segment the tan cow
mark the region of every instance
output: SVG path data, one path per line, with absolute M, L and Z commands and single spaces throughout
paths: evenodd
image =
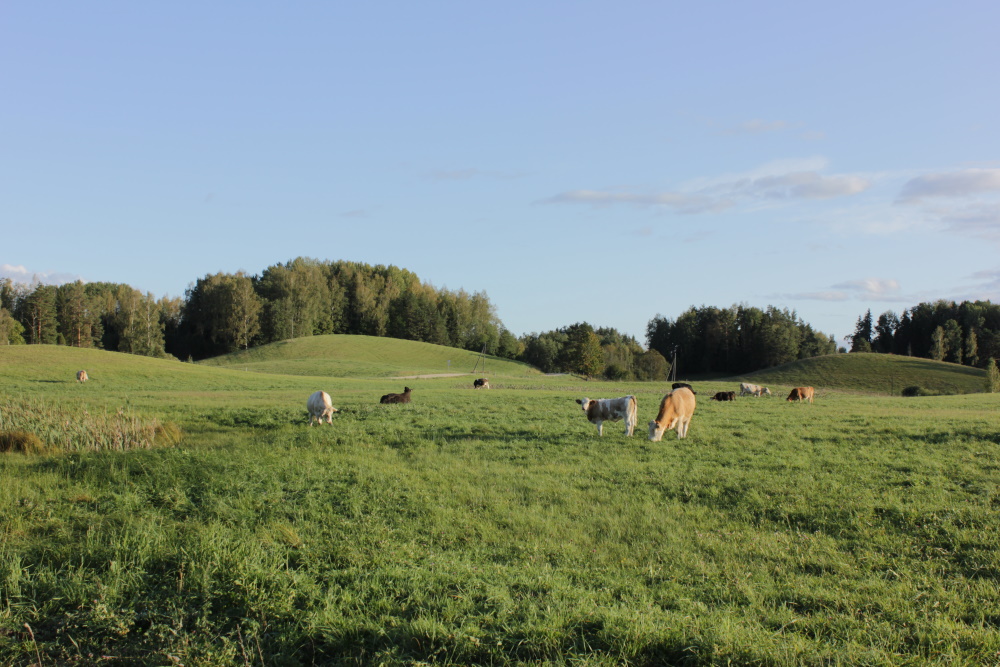
M 88 375 L 85 370 L 81 370 L 76 373 L 76 378 L 78 382 L 83 383 L 88 381 Z
M 593 399 L 585 398 L 576 400 L 586 414 L 589 421 L 596 425 L 599 436 L 603 436 L 602 427 L 603 421 L 611 421 L 615 422 L 625 419 L 625 435 L 632 436 L 637 422 L 637 400 L 632 394 L 621 398 L 605 399 Z
M 649 423 L 649 441 L 660 441 L 665 430 L 676 429 L 678 438 L 685 438 L 696 406 L 695 394 L 686 388 L 680 388 L 672 391 L 665 396 L 661 403 L 657 418 Z
M 795 401 L 807 401 L 811 404 L 813 402 L 814 392 L 814 388 L 810 386 L 806 387 L 797 387 L 792 389 L 791 392 L 786 400 L 790 402 Z
M 309 413 L 309 422 L 312 427 L 314 418 L 317 424 L 321 424 L 324 418 L 328 424 L 332 424 L 332 414 L 339 411 L 332 406 L 332 401 L 330 395 L 323 391 L 318 391 L 309 396 L 307 403 L 307 409 Z

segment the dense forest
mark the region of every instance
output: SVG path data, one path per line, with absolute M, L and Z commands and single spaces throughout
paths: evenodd
M 965 301 L 958 303 L 940 300 L 933 303 L 922 303 L 899 314 L 889 310 L 883 313 L 874 321 L 870 310 L 858 319 L 854 334 L 848 338 L 852 352 L 871 352 L 915 356 L 977 367 L 985 367 L 990 359 L 1000 359 L 1000 306 L 987 301 Z
M 0 344 L 59 344 L 154 356 L 197 360 L 276 341 L 319 334 L 358 334 L 409 339 L 478 351 L 527 362 L 547 372 L 565 372 L 611 379 L 664 379 L 675 362 L 678 376 L 745 373 L 808 357 L 838 352 L 834 338 L 816 331 L 793 312 L 769 306 L 691 307 L 674 320 L 657 315 L 647 324 L 645 349 L 634 337 L 586 323 L 515 337 L 502 323 L 486 293 L 435 288 L 407 270 L 392 266 L 300 258 L 270 266 L 257 277 L 238 272 L 210 274 L 194 282 L 182 298 L 159 298 L 119 283 L 26 284 L 0 278 Z M 846 339 L 852 350 L 916 356 L 981 367 L 1000 355 L 1000 307 L 984 301 L 920 303 L 898 315 L 889 310 L 873 321 L 870 310 L 858 319 L 855 333 Z
M 156 298 L 124 284 L 76 282 L 57 286 L 0 280 L 0 341 L 61 344 L 154 356 L 171 355 L 180 359 L 200 359 L 290 338 L 322 334 L 358 334 L 412 339 L 477 351 L 485 348 L 500 356 L 515 358 L 520 348 L 517 338 L 503 326 L 486 294 L 434 288 L 403 268 L 341 261 L 329 262 L 300 258 L 268 267 L 260 276 L 220 273 L 204 276 L 189 287 L 183 299 Z
M 676 358 L 677 373 L 686 377 L 708 373 L 736 374 L 749 372 L 804 358 L 837 352 L 837 346 L 832 337 L 815 331 L 791 312 L 769 306 L 766 310 L 742 305 L 735 305 L 729 308 L 691 307 L 674 321 L 658 315 L 647 324 L 646 346 L 672 361 Z

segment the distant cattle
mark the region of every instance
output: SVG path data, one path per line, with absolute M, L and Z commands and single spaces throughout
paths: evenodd
M 741 383 L 740 388 L 740 396 L 751 395 L 756 396 L 760 396 L 762 388 L 761 386 L 754 384 L 745 383 Z
M 808 387 L 797 387 L 791 390 L 791 392 L 786 400 L 790 402 L 795 401 L 807 401 L 811 404 L 813 402 L 814 392 L 814 388 L 810 386 Z
M 710 400 L 723 401 L 735 401 L 736 397 L 736 391 L 729 391 L 727 392 L 718 392 L 710 398 Z
M 411 389 L 408 387 L 404 387 L 404 392 L 401 394 L 392 393 L 384 395 L 380 398 L 380 404 L 394 404 L 409 403 L 411 399 Z
M 672 384 L 672 389 L 685 388 L 689 389 L 692 393 L 696 395 L 697 393 L 690 384 L 682 382 L 676 382 Z
M 78 382 L 83 383 L 88 381 L 88 375 L 85 370 L 81 370 L 76 373 L 76 378 Z
M 694 393 L 686 387 L 681 387 L 667 394 L 662 400 L 657 418 L 649 423 L 649 441 L 660 441 L 665 430 L 676 429 L 679 438 L 686 437 L 690 422 L 696 406 L 696 399 Z
M 489 389 L 490 387 L 488 380 L 485 378 L 479 378 L 474 381 L 474 389 L 478 389 L 482 388 L 485 389 Z
M 757 395 L 760 396 L 770 396 L 772 395 L 770 389 L 766 387 L 760 387 L 760 389 Z
M 637 402 L 633 394 L 619 398 L 605 399 L 591 399 L 585 398 L 575 400 L 581 406 L 589 421 L 596 425 L 599 436 L 603 436 L 602 425 L 605 420 L 615 422 L 625 419 L 625 435 L 632 436 L 637 422 Z
M 307 404 L 307 409 L 309 413 L 309 422 L 311 427 L 314 421 L 319 425 L 325 419 L 328 424 L 332 424 L 332 414 L 339 411 L 333 407 L 330 395 L 323 391 L 317 391 L 309 397 Z

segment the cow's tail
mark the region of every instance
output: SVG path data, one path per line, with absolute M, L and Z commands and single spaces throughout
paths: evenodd
M 628 401 L 626 420 L 634 427 L 637 423 L 637 401 L 634 395 L 628 395 Z

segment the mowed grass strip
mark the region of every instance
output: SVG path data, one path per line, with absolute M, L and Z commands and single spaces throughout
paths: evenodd
M 540 378 L 506 390 L 474 391 L 453 378 L 415 383 L 412 405 L 377 406 L 384 381 L 331 381 L 335 426 L 305 426 L 305 392 L 294 386 L 196 393 L 177 379 L 163 392 L 145 390 L 144 409 L 188 416 L 180 446 L 145 451 L 0 458 L 0 663 L 98 664 L 103 656 L 149 664 L 726 664 L 992 664 L 1000 650 L 998 530 L 1000 429 L 995 395 L 876 399 L 822 390 L 813 405 L 788 404 L 781 396 L 715 404 L 706 395 L 731 388 L 732 382 L 698 383 L 699 403 L 688 439 L 650 443 L 642 435 L 666 386 Z M 623 424 L 607 424 L 601 439 L 573 399 L 637 394 L 640 425 L 634 438 L 623 437 Z M 84 388 L 67 384 L 50 389 L 53 401 Z

